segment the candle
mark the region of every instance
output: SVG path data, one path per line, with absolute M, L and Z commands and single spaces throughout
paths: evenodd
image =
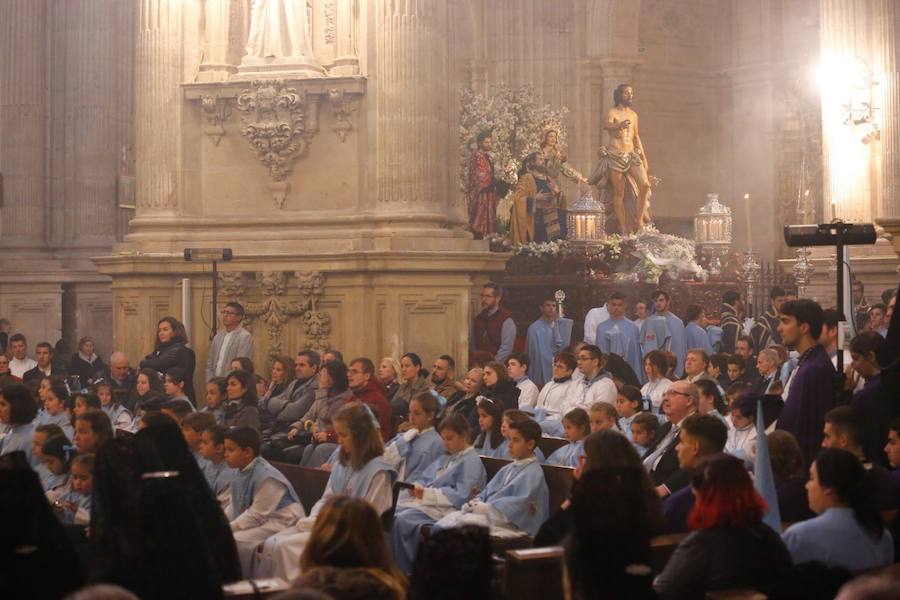
M 750 194 L 745 192 L 744 198 L 746 201 L 746 217 L 748 241 L 748 249 L 752 251 L 752 233 L 751 222 L 750 199 Z

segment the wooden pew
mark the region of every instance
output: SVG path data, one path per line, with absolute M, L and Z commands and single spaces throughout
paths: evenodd
M 651 541 L 652 566 L 655 573 L 660 573 L 677 546 L 687 537 L 688 533 L 678 533 L 674 534 L 670 534 L 654 537 Z
M 513 550 L 506 552 L 504 583 L 505 597 L 520 600 L 542 600 L 548 598 L 564 598 L 564 549 L 559 546 Z
M 548 436 L 543 436 L 538 446 L 545 458 L 549 458 L 551 454 L 560 448 L 570 443 L 568 440 L 564 438 Z
M 575 481 L 573 468 L 561 466 L 544 464 L 542 467 L 549 492 L 549 508 L 550 514 L 554 513 L 564 501 L 568 499 Z
M 499 470 L 512 461 L 508 459 L 497 458 L 485 456 L 480 456 L 482 462 L 486 471 L 486 480 L 490 481 Z
M 287 479 L 293 486 L 307 514 L 311 512 L 313 505 L 323 496 L 331 471 L 279 462 L 271 462 Z

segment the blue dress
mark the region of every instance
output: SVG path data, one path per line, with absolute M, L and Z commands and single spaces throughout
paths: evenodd
M 426 468 L 445 452 L 444 444 L 440 435 L 433 427 L 420 433 L 410 442 L 405 441 L 403 434 L 399 434 L 386 444 L 384 459 L 396 468 L 399 474 L 399 480 L 408 482 L 416 480 Z
M 561 447 L 552 453 L 546 460 L 546 464 L 570 467 L 574 468 L 578 466 L 579 459 L 583 452 L 583 440 L 576 441 Z
M 20 451 L 24 452 L 30 464 L 35 467 L 34 456 L 33 458 L 32 449 L 34 426 L 32 422 L 27 424 L 11 425 L 7 434 L 0 438 L 0 455 L 8 454 L 16 451 Z
M 610 353 L 618 355 L 631 367 L 641 384 L 646 383 L 646 377 L 642 364 L 642 358 L 640 341 L 640 332 L 637 326 L 628 319 L 623 318 L 618 320 L 610 319 L 599 324 L 596 331 L 596 345 L 605 353 Z
M 415 483 L 424 486 L 426 490 L 423 500 L 406 500 L 398 505 L 389 541 L 392 553 L 399 568 L 405 573 L 410 573 L 416 556 L 423 526 L 432 524 L 449 512 L 460 509 L 465 503 L 484 488 L 486 480 L 485 469 L 475 448 L 470 447 L 453 455 L 446 454 L 429 465 Z
M 785 544 L 790 552 L 795 564 L 811 561 L 820 561 L 831 567 L 842 567 L 855 572 L 867 570 L 892 564 L 894 560 L 893 538 L 888 530 L 883 530 L 881 537 L 878 541 L 859 525 L 851 508 L 830 508 L 815 518 L 797 523 L 788 528 L 782 535 Z
M 528 376 L 539 388 L 552 379 L 552 365 L 554 357 L 560 350 L 570 344 L 573 324 L 572 319 L 562 318 L 550 323 L 542 319 L 538 319 L 529 326 L 526 337 L 526 348 L 529 358 Z

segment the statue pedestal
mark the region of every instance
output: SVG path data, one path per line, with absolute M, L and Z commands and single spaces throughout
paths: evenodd
M 237 79 L 250 80 L 258 78 L 292 78 L 296 79 L 325 77 L 325 70 L 314 57 L 299 56 L 301 57 L 267 58 L 245 58 L 237 70 Z

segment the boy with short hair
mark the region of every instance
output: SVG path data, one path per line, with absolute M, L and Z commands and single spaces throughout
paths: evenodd
M 470 501 L 463 505 L 462 510 L 454 512 L 439 520 L 435 526 L 435 531 L 471 524 L 489 527 L 491 535 L 497 537 L 521 537 L 525 535 L 534 536 L 542 524 L 549 516 L 549 492 L 542 469 L 535 455 L 535 450 L 542 434 L 540 426 L 531 419 L 517 419 L 509 422 L 509 453 L 514 461 L 505 466 L 492 478 L 483 491 Z
M 200 455 L 205 462 L 203 472 L 208 484 L 224 509 L 227 505 L 229 500 L 227 492 L 232 481 L 237 474 L 237 470 L 229 467 L 224 458 L 224 447 L 226 428 L 217 424 L 212 424 L 201 433 L 198 449 Z
M 530 365 L 530 361 L 526 353 L 513 353 L 506 359 L 505 363 L 509 377 L 515 382 L 517 387 L 520 391 L 518 403 L 520 409 L 530 409 L 532 412 L 536 406 L 539 393 L 537 385 L 528 377 L 527 372 Z
M 252 578 L 252 560 L 257 546 L 268 537 L 293 525 L 306 514 L 294 489 L 281 472 L 259 456 L 261 442 L 259 432 L 251 427 L 243 426 L 230 428 L 224 435 L 224 457 L 228 466 L 238 471 L 231 483 L 225 513 L 230 520 L 230 525 L 234 534 L 244 578 Z
M 733 401 L 729 417 L 732 425 L 728 429 L 728 435 L 724 450 L 727 454 L 731 454 L 743 460 L 747 468 L 751 468 L 755 461 L 755 451 L 758 432 L 756 426 L 757 404 L 758 397 L 752 394 L 741 394 Z
M 642 412 L 637 414 L 631 422 L 632 442 L 639 455 L 643 458 L 652 442 L 656 437 L 660 424 L 658 417 L 652 413 L 646 412 Z
M 187 374 L 182 368 L 174 367 L 168 370 L 165 374 L 163 387 L 166 395 L 172 400 L 182 401 L 188 404 L 193 409 L 194 405 L 187 395 L 186 391 L 187 379 Z
M 728 380 L 733 384 L 739 382 L 745 382 L 746 370 L 746 365 L 744 360 L 741 356 L 733 355 L 727 359 L 727 370 Z
M 181 424 L 182 435 L 202 471 L 206 469 L 206 461 L 200 453 L 201 438 L 203 431 L 216 424 L 215 416 L 211 413 L 205 412 L 191 412 L 183 417 Z

